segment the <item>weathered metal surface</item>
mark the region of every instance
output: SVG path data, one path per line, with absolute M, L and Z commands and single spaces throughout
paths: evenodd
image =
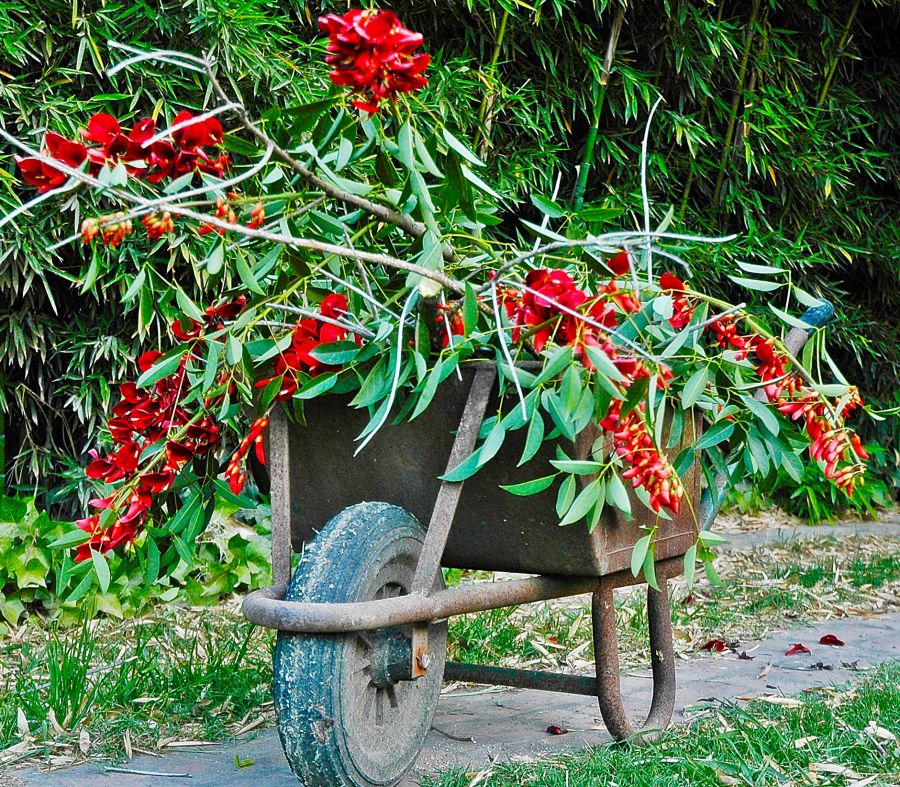
M 270 422 L 266 436 L 269 461 L 272 525 L 272 578 L 275 585 L 287 585 L 291 577 L 291 512 L 294 496 L 302 492 L 293 488 L 291 482 L 294 475 L 290 472 L 289 437 L 289 421 L 281 408 L 274 408 L 270 418 Z
M 329 604 L 283 601 L 285 586 L 261 589 L 250 593 L 243 602 L 243 613 L 252 622 L 269 628 L 306 633 L 337 633 L 372 630 L 398 625 L 439 620 L 456 615 L 591 592 L 596 585 L 596 578 L 535 577 L 501 582 L 469 584 L 438 591 L 429 596 L 414 594 L 383 600 L 335 604 Z
M 358 457 L 353 457 L 354 439 L 368 422 L 369 413 L 349 407 L 346 397 L 325 397 L 305 403 L 307 426 L 293 425 L 289 428 L 290 518 L 293 546 L 298 551 L 322 524 L 348 505 L 365 500 L 385 500 L 411 511 L 423 523 L 431 520 L 447 463 L 478 364 L 463 367 L 463 381 L 451 377 L 440 386 L 430 407 L 415 420 L 385 427 Z M 628 568 L 632 544 L 644 534 L 641 524 L 656 524 L 656 517 L 633 497 L 635 520 L 629 521 L 610 506 L 593 534 L 582 524 L 559 529 L 555 506 L 556 488 L 534 496 L 519 497 L 505 493 L 497 485 L 521 483 L 547 471 L 550 459 L 555 458 L 555 444 L 546 442 L 533 463 L 517 468 L 527 429 L 509 432 L 498 455 L 464 483 L 441 564 L 448 567 L 576 576 L 601 576 Z M 660 559 L 682 555 L 696 538 L 689 505 L 671 521 L 660 519 L 655 552 Z M 691 471 L 685 479 L 686 495 L 699 499 L 699 473 Z M 496 390 L 488 403 L 489 413 L 502 407 Z M 576 456 L 576 447 L 563 439 L 559 443 L 569 456 Z M 517 406 L 514 392 L 507 394 L 503 408 Z M 694 439 L 690 426 L 684 438 L 687 444 Z
M 544 671 L 532 671 L 484 665 L 446 662 L 444 676 L 445 681 L 460 681 L 480 684 L 495 685 L 588 696 L 597 696 L 596 676 L 569 675 Z
M 671 564 L 656 567 L 658 579 L 661 584 L 661 592 L 648 587 L 648 615 L 653 683 L 653 692 L 650 711 L 644 723 L 638 728 L 629 720 L 622 701 L 620 685 L 620 666 L 613 590 L 615 583 L 602 578 L 592 597 L 592 620 L 596 667 L 596 689 L 602 717 L 611 735 L 618 740 L 628 739 L 636 743 L 645 743 L 657 739 L 670 723 L 674 709 L 676 688 L 673 640 L 666 582 L 668 576 L 678 570 Z
M 243 602 L 243 614 L 254 623 L 270 628 L 307 633 L 340 633 L 371 630 L 399 625 L 440 620 L 450 616 L 593 592 L 597 585 L 596 577 L 557 577 L 534 577 L 487 583 L 479 582 L 435 591 L 430 595 L 412 594 L 390 599 L 348 603 L 315 603 L 284 601 L 285 587 L 279 586 L 257 590 L 249 594 Z M 632 576 L 629 569 L 604 578 L 605 587 L 618 587 L 638 583 L 644 580 Z M 656 566 L 660 576 L 672 575 L 680 569 L 681 557 L 659 562 Z
M 440 486 L 427 529 L 425 540 L 412 586 L 412 593 L 425 593 L 432 587 L 436 578 L 463 489 L 463 482 L 451 482 L 443 481 Z M 484 366 L 476 371 L 446 467 L 447 473 L 458 465 L 475 449 L 479 432 L 496 381 L 496 372 L 492 367 Z

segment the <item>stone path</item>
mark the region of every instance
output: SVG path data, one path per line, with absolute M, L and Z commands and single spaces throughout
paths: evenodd
M 678 691 L 675 722 L 683 721 L 691 710 L 710 702 L 735 700 L 767 693 L 794 694 L 806 688 L 847 682 L 881 661 L 900 660 L 900 611 L 885 616 L 836 620 L 788 631 L 746 648 L 753 660 L 741 660 L 733 653 L 696 656 L 677 666 Z M 415 787 L 418 775 L 439 772 L 451 767 L 479 769 L 494 759 L 531 757 L 611 741 L 602 723 L 595 699 L 543 692 L 490 689 L 478 691 L 466 690 L 444 694 L 415 772 L 402 786 Z M 154 774 L 143 775 L 106 772 L 94 763 L 54 772 L 16 771 L 0 778 L 0 787 L 77 787 L 98 786 L 132 787 L 189 784 L 193 787 L 236 787 L 246 785 L 297 785 L 283 756 L 274 728 L 234 744 L 171 752 L 163 757 L 139 756 L 123 767 Z M 847 523 L 832 527 L 776 530 L 729 534 L 732 548 L 746 548 L 779 541 L 873 533 L 900 535 L 900 518 L 891 515 L 884 523 Z M 651 688 L 649 672 L 629 672 L 623 676 L 622 691 L 635 716 L 649 708 Z M 833 634 L 846 643 L 843 648 L 817 645 L 824 634 Z M 784 656 L 793 642 L 809 646 L 812 655 Z M 566 735 L 550 735 L 545 731 L 550 724 L 571 730 Z M 239 769 L 235 760 L 254 763 Z M 179 777 L 162 777 L 161 773 L 183 775 Z M 830 669 L 814 668 L 817 662 Z M 768 664 L 772 668 L 760 678 Z

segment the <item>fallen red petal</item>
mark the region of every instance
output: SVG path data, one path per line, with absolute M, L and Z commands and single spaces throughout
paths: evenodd
M 799 654 L 810 654 L 811 652 L 809 649 L 800 643 L 794 643 L 786 653 L 785 656 L 791 656 Z
M 720 639 L 711 639 L 700 647 L 701 650 L 720 653 L 725 651 L 726 647 L 725 641 Z
M 844 646 L 845 642 L 841 640 L 836 636 L 832 634 L 824 635 L 819 641 L 819 644 L 823 645 L 834 646 Z
M 546 733 L 553 735 L 561 735 L 568 734 L 569 730 L 555 725 L 549 725 L 546 729 Z

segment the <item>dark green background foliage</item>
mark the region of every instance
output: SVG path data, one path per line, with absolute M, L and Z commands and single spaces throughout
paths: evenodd
M 640 2 L 626 8 L 608 87 L 598 88 L 616 5 L 548 0 L 536 11 L 508 1 L 452 0 L 438 3 L 404 2 L 393 5 L 409 27 L 422 31 L 435 60 L 426 100 L 477 142 L 504 188 L 515 189 L 523 201 L 505 220 L 512 233 L 517 218 L 538 218 L 528 196 L 550 193 L 561 176 L 558 204 L 568 211 L 593 117 L 600 119 L 582 218 L 596 231 L 641 223 L 638 153 L 650 104 L 664 96 L 650 135 L 649 181 L 655 224 L 674 211 L 673 229 L 701 233 L 740 232 L 741 239 L 728 247 L 692 251 L 693 283 L 738 300 L 748 294 L 728 291 L 725 275 L 739 258 L 791 268 L 805 289 L 833 301 L 839 310 L 832 352 L 867 398 L 891 403 L 897 382 L 900 297 L 898 155 L 900 11 L 897 4 L 873 0 L 706 3 L 702 0 Z M 127 120 L 157 110 L 169 118 L 174 107 L 202 108 L 209 97 L 199 76 L 149 67 L 107 79 L 101 72 L 117 55 L 106 46 L 110 38 L 141 46 L 211 52 L 254 112 L 308 102 L 329 90 L 315 18 L 322 10 L 344 10 L 347 6 L 238 0 L 68 2 L 12 0 L 0 6 L 0 121 L 37 142 L 45 127 L 73 134 L 92 112 L 104 109 Z M 0 239 L 0 398 L 7 419 L 7 480 L 24 488 L 36 483 L 51 489 L 51 502 L 75 488 L 72 457 L 80 456 L 110 398 L 110 384 L 130 377 L 128 363 L 139 347 L 165 344 L 164 304 L 146 296 L 123 305 L 120 300 L 141 264 L 126 243 L 121 254 L 63 249 L 56 257 L 43 251 L 47 238 L 65 237 L 81 222 L 75 203 L 45 204 Z M 219 293 L 203 293 L 182 249 L 159 244 L 156 266 L 204 303 Z M 885 476 L 896 476 L 896 419 L 866 429 L 887 448 L 879 457 Z M 0 207 L 9 208 L 30 191 L 13 182 L 14 168 L 4 155 Z

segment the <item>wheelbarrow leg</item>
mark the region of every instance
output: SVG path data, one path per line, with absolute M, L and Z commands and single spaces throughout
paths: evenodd
M 644 724 L 636 728 L 626 714 L 621 697 L 619 652 L 613 595 L 613 583 L 602 580 L 592 596 L 592 617 L 596 670 L 597 694 L 602 717 L 607 728 L 615 739 L 621 741 L 627 739 L 639 744 L 656 740 L 669 724 L 673 714 L 676 689 L 673 640 L 667 590 L 664 575 L 659 577 L 663 584 L 660 592 L 648 586 L 648 617 L 652 664 L 653 690 L 650 712 Z

